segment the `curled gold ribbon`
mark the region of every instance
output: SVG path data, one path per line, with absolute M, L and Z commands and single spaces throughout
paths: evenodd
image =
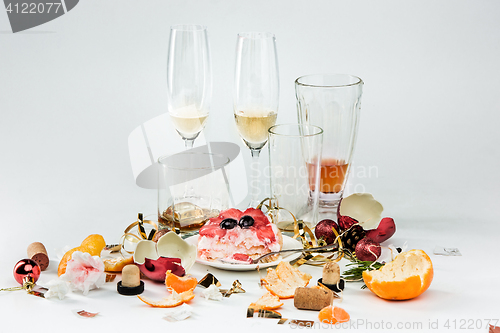
M 300 239 L 304 248 L 316 247 L 317 243 L 313 233 L 304 221 L 300 220 L 297 220 L 293 213 L 286 209 L 273 204 L 271 198 L 266 198 L 260 202 L 256 209 L 262 209 L 264 206 L 267 210 L 266 214 L 271 218 L 272 223 L 277 224 L 276 218 L 276 214 L 279 210 L 283 210 L 287 212 L 292 216 L 294 225 L 294 235 L 291 237 L 294 239 Z M 310 240 L 308 242 L 306 235 L 308 235 Z M 270 204 L 264 204 L 267 200 Z
M 123 235 L 121 236 L 120 241 L 121 249 L 126 252 L 130 254 L 134 253 L 134 251 L 130 251 L 125 248 L 125 240 L 133 243 L 137 243 L 141 240 L 152 240 L 158 229 L 157 225 L 154 221 L 148 220 L 143 220 L 143 214 L 139 212 L 138 216 L 138 220 L 129 225 L 125 230 Z M 144 224 L 148 224 L 154 227 L 150 232 L 148 236 L 144 228 Z M 137 227 L 137 234 L 132 233 L 131 230 L 135 227 Z

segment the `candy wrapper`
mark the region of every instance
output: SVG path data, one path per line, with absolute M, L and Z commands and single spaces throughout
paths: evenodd
M 186 319 L 190 317 L 192 313 L 192 308 L 190 305 L 183 303 L 185 304 L 183 304 L 173 311 L 168 313 L 165 317 L 166 320 L 170 322 L 181 321 Z
M 216 287 L 220 287 L 221 285 L 221 284 L 218 280 L 213 274 L 209 273 L 203 277 L 197 284 L 206 288 L 210 287 L 211 284 L 218 286 Z
M 224 297 L 228 297 L 232 295 L 234 293 L 245 293 L 246 291 L 242 288 L 242 284 L 238 281 L 240 280 L 235 280 L 232 285 L 232 286 L 229 290 L 225 290 L 221 289 L 220 291 Z
M 215 284 L 211 284 L 209 287 L 202 291 L 201 296 L 209 300 L 221 301 L 223 298 L 223 296 L 219 289 Z
M 88 253 L 84 253 L 76 250 L 72 255 L 72 259 L 68 261 L 66 272 L 65 274 L 61 275 L 60 279 L 69 282 L 71 289 L 83 291 L 84 296 L 88 294 L 89 290 L 101 287 L 105 282 L 106 277 L 104 271 L 104 264 L 101 258 L 97 256 L 92 256 Z
M 296 327 L 313 327 L 315 321 L 305 320 L 290 319 L 283 318 L 279 320 L 278 324 L 281 325 L 286 324 L 293 325 Z
M 279 312 L 271 310 L 259 309 L 258 310 L 251 307 L 250 307 L 248 308 L 247 309 L 247 318 L 254 318 L 256 313 L 258 318 L 267 318 L 278 319 L 282 318 L 281 314 Z

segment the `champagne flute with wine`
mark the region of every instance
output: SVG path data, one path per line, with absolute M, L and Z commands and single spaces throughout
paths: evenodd
M 250 194 L 251 200 L 248 207 L 254 207 L 259 203 L 258 199 L 260 188 L 258 175 L 259 157 L 261 151 L 268 141 L 268 129 L 276 123 L 279 99 L 279 78 L 275 34 L 262 32 L 239 33 L 237 39 L 234 96 L 234 116 L 237 129 L 242 139 L 251 152 L 253 165 L 250 186 Z
M 186 149 L 191 148 L 204 127 L 209 114 L 212 89 L 212 78 L 207 29 L 200 25 L 177 25 L 171 27 L 167 67 L 167 82 L 168 108 L 171 119 L 177 131 L 185 142 Z

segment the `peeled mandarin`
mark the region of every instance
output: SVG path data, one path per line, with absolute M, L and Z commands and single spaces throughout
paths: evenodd
M 76 251 L 86 252 L 94 256 L 100 256 L 101 251 L 103 250 L 106 245 L 104 239 L 101 235 L 97 234 L 92 234 L 85 239 L 80 246 L 72 249 L 65 253 L 59 264 L 58 269 L 58 277 L 65 273 L 66 269 L 67 263 L 72 258 L 72 254 Z
M 167 290 L 172 291 L 172 290 L 179 294 L 190 290 L 194 290 L 198 282 L 196 278 L 192 276 L 188 275 L 180 277 L 168 270 L 166 273 L 165 283 Z
M 398 254 L 394 260 L 386 264 L 378 270 L 366 271 L 363 272 L 363 279 L 368 289 L 381 298 L 391 300 L 406 300 L 414 298 L 420 295 L 428 289 L 433 279 L 433 266 L 430 258 L 423 250 L 412 250 Z

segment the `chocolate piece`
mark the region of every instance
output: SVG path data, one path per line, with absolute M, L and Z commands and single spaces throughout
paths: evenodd
M 27 253 L 28 257 L 38 263 L 42 271 L 46 269 L 48 267 L 49 263 L 49 258 L 45 247 L 42 243 L 38 242 L 34 242 L 29 245 L 27 249 Z
M 299 287 L 295 289 L 294 302 L 294 306 L 299 309 L 311 310 L 315 310 L 319 311 L 325 307 L 331 305 L 334 297 L 334 293 L 332 291 L 321 288 L 315 288 Z

